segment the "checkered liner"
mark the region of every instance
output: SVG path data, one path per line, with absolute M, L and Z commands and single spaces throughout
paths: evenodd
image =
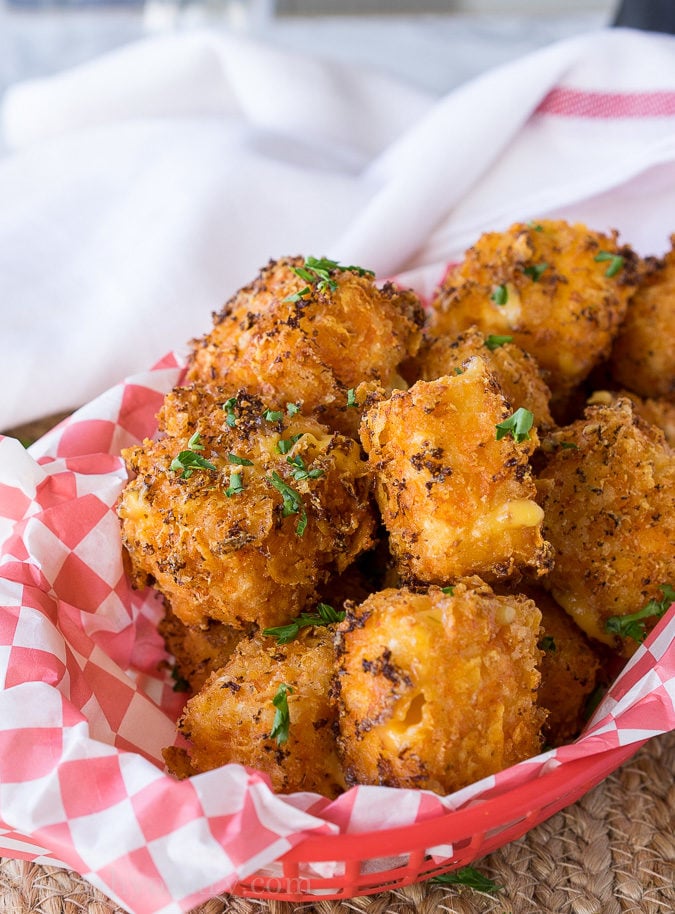
M 119 450 L 153 433 L 162 395 L 180 380 L 182 360 L 174 353 L 150 371 L 131 378 L 94 400 L 26 451 L 14 439 L 0 437 L 0 669 L 4 684 L 0 697 L 0 855 L 68 865 L 135 914 L 181 912 L 259 872 L 275 873 L 275 861 L 308 836 L 370 833 L 428 821 L 493 797 L 506 796 L 563 765 L 599 758 L 605 751 L 634 746 L 675 726 L 675 617 L 672 609 L 624 669 L 580 741 L 522 763 L 445 798 L 421 791 L 358 786 L 332 802 L 313 794 L 274 795 L 265 776 L 236 764 L 179 782 L 164 773 L 160 750 L 173 742 L 180 701 L 172 686 L 156 625 L 162 609 L 155 592 L 134 592 L 124 576 L 115 503 L 126 477 Z M 312 864 L 310 875 L 336 875 L 337 864 Z M 437 861 L 452 858 L 452 845 L 441 844 L 432 850 Z M 368 864 L 387 870 L 387 860 Z

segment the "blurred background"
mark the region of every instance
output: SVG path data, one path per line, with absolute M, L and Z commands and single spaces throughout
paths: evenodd
M 371 67 L 401 78 L 422 89 L 442 94 L 485 70 L 552 42 L 612 24 L 618 12 L 619 0 L 401 0 L 0 0 L 0 94 L 15 81 L 49 75 L 139 38 L 167 30 L 196 28 L 204 26 L 240 31 L 282 47 Z

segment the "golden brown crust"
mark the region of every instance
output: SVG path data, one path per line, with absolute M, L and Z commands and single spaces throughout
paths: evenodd
M 446 794 L 539 752 L 539 731 L 544 713 L 535 704 L 539 676 L 536 667 L 541 655 L 537 645 L 541 616 L 534 603 L 523 596 L 498 596 L 477 577 L 454 584 L 453 595 L 433 586 L 425 592 L 389 589 L 372 595 L 360 606 L 352 607 L 338 629 L 338 665 L 339 743 L 348 782 L 422 788 Z
M 588 700 L 595 688 L 601 666 L 601 655 L 572 619 L 553 599 L 547 592 L 539 588 L 529 588 L 524 593 L 533 600 L 542 614 L 540 648 L 543 652 L 540 668 L 541 680 L 537 698 L 538 704 L 548 712 L 543 728 L 544 741 L 551 746 L 559 746 L 576 738 L 584 725 Z
M 511 577 L 526 567 L 538 574 L 549 570 L 551 549 L 541 536 L 542 513 L 535 501 L 536 492 L 527 459 L 538 442 L 534 429 L 528 439 L 517 443 L 510 434 L 497 441 L 496 426 L 511 415 L 496 379 L 480 356 L 467 360 L 461 374 L 416 384 L 407 392 L 395 392 L 390 399 L 374 405 L 364 417 L 360 435 L 376 480 L 376 495 L 402 577 L 441 585 L 463 575 L 476 573 L 489 580 Z
M 594 392 L 587 400 L 588 405 L 609 405 L 621 398 L 628 398 L 633 404 L 635 412 L 646 422 L 655 426 L 663 432 L 666 440 L 670 447 L 675 447 L 675 402 L 665 397 L 651 398 L 643 398 L 634 393 L 624 390 L 615 391 L 599 390 Z
M 389 283 L 378 289 L 372 277 L 348 270 L 334 270 L 331 275 L 335 290 L 308 283 L 292 271 L 303 267 L 304 259 L 300 257 L 271 261 L 252 284 L 236 294 L 216 317 L 213 330 L 195 343 L 187 380 L 218 384 L 234 392 L 242 387 L 262 397 L 269 406 L 283 408 L 288 401 L 298 403 L 304 414 L 318 416 L 323 423 L 346 434 L 356 435 L 362 405 L 369 391 L 382 387 L 386 391 L 406 385 L 396 371 L 400 362 L 418 351 L 424 314 L 416 294 L 409 290 L 401 290 Z M 356 390 L 358 407 L 347 405 L 348 390 Z M 297 297 L 305 287 L 308 294 Z
M 607 633 L 607 618 L 635 613 L 651 599 L 660 596 L 659 585 L 672 582 L 675 577 L 675 456 L 659 430 L 640 419 L 629 399 L 620 399 L 614 404 L 587 407 L 584 418 L 552 433 L 541 443 L 549 458 L 537 481 L 540 504 L 545 512 L 544 533 L 555 548 L 555 564 L 544 585 L 587 634 L 629 655 L 638 647 L 634 640 Z
M 246 632 L 209 619 L 203 626 L 185 625 L 172 611 L 167 604 L 165 614 L 158 627 L 168 651 L 176 659 L 172 673 L 178 688 L 184 684 L 191 691 L 197 692 L 213 672 L 225 665 L 238 643 L 246 636 Z
M 501 233 L 486 233 L 466 253 L 464 261 L 446 278 L 434 303 L 430 332 L 432 336 L 454 335 L 475 323 L 484 334 L 512 335 L 515 343 L 536 359 L 555 398 L 563 398 L 588 375 L 594 365 L 608 355 L 613 339 L 626 312 L 627 302 L 637 282 L 637 255 L 627 246 L 618 246 L 616 232 L 606 235 L 561 221 L 541 220 L 533 224 L 518 223 Z M 621 257 L 621 267 L 615 275 L 607 276 L 612 260 L 595 260 L 604 255 Z
M 343 571 L 358 554 L 371 546 L 375 524 L 369 494 L 371 484 L 357 444 L 351 439 L 331 432 L 313 419 L 297 415 L 268 421 L 262 401 L 240 392 L 228 412 L 222 408 L 223 392 L 180 388 L 167 397 L 160 419 L 166 436 L 122 452 L 132 477 L 119 502 L 123 541 L 131 557 L 135 584 L 155 583 L 169 601 L 175 614 L 187 625 L 200 625 L 210 618 L 238 628 L 247 628 L 251 622 L 263 627 L 283 623 L 299 613 L 329 573 Z M 191 436 L 198 434 L 198 454 L 215 469 L 195 468 L 187 478 L 170 464 L 188 448 Z M 228 493 L 238 475 L 242 490 Z M 311 474 L 300 478 L 297 463 Z M 289 445 L 284 454 L 279 452 L 280 440 Z M 247 464 L 231 463 L 231 455 Z
M 533 413 L 537 428 L 541 433 L 555 426 L 549 407 L 551 393 L 542 376 L 536 360 L 513 342 L 508 342 L 488 348 L 489 338 L 474 326 L 455 336 L 432 337 L 425 341 L 416 359 L 420 379 L 428 381 L 453 374 L 460 369 L 465 361 L 473 356 L 480 356 L 497 378 L 509 406 L 514 409 L 521 406 Z
M 675 401 L 675 269 L 675 234 L 671 238 L 671 250 L 661 259 L 650 258 L 643 280 L 630 301 L 626 315 L 612 350 L 611 359 L 613 378 L 621 385 L 646 398 L 666 397 Z
M 180 730 L 189 742 L 187 753 L 191 775 L 233 762 L 256 768 L 269 774 L 273 789 L 280 792 L 314 791 L 333 798 L 343 789 L 344 784 L 337 756 L 334 730 L 336 711 L 330 696 L 334 669 L 333 632 L 327 628 L 303 629 L 296 641 L 283 645 L 260 635 L 240 643 L 225 667 L 213 674 L 199 693 L 189 700 L 180 723 Z M 276 710 L 273 700 L 282 684 L 289 687 L 286 698 L 290 720 L 287 740 L 279 742 L 272 734 Z

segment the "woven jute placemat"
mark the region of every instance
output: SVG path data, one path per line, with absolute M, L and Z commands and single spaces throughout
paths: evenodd
M 247 900 L 226 895 L 208 901 L 195 910 L 199 914 L 289 914 L 298 910 L 310 914 L 428 914 L 441 911 L 451 914 L 673 914 L 675 910 L 675 732 L 651 740 L 630 761 L 577 802 L 512 843 L 477 862 L 476 868 L 502 886 L 494 896 L 469 889 L 418 884 L 394 891 L 343 901 L 322 901 L 310 904 Z M 122 910 L 73 872 L 7 859 L 0 861 L 0 913 L 11 914 L 122 914 Z

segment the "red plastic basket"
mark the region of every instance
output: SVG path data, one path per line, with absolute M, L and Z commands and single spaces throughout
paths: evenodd
M 464 866 L 518 838 L 537 825 L 577 800 L 632 756 L 647 741 L 642 741 L 572 761 L 501 795 L 416 825 L 352 835 L 323 836 L 308 838 L 281 858 L 282 874 L 278 876 L 255 874 L 232 888 L 232 894 L 251 898 L 284 900 L 297 902 L 320 899 L 342 899 L 394 889 Z M 316 863 L 332 863 L 337 875 L 327 877 L 305 874 Z M 452 845 L 452 858 L 440 861 L 434 859 L 433 849 L 442 845 Z M 391 858 L 398 858 L 393 867 Z

